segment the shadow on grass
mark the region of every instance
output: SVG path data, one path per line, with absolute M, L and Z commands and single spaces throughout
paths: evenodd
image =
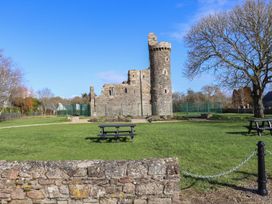
M 90 136 L 92 137 L 86 137 L 85 140 L 88 140 L 93 143 L 103 143 L 101 142 L 105 143 L 104 142 L 108 143 L 117 142 L 127 142 L 127 138 L 126 137 L 118 138 L 112 138 L 114 137 L 107 138 L 103 138 L 95 136 Z
M 236 181 L 249 179 L 252 180 L 249 178 L 254 178 L 255 181 L 256 179 L 256 185 L 255 183 L 256 188 L 249 188 L 242 186 L 237 185 L 224 182 L 222 182 L 215 180 L 211 180 L 199 178 L 195 178 L 190 176 L 185 176 L 183 177 L 189 178 L 193 180 L 191 184 L 188 186 L 181 189 L 181 190 L 185 190 L 190 188 L 194 186 L 198 180 L 199 181 L 206 182 L 212 185 L 215 185 L 230 188 L 238 191 L 254 193 L 254 194 L 258 194 L 257 189 L 258 185 L 257 180 L 258 175 L 255 173 L 251 173 L 242 171 L 238 171 L 235 173 L 241 174 L 241 177 L 239 178 L 234 178 L 232 179 Z M 268 174 L 267 180 L 271 182 L 272 181 L 272 177 L 269 175 Z
M 252 193 L 257 194 L 257 189 L 242 187 L 244 186 L 239 186 L 237 185 L 224 182 L 222 182 L 215 180 L 211 180 L 199 178 L 195 178 L 190 176 L 184 176 L 184 177 L 193 179 L 196 181 L 194 182 L 189 186 L 182 189 L 180 190 L 183 190 L 193 187 L 197 181 L 198 181 L 206 182 L 212 185 L 222 186 L 223 187 L 232 188 L 232 189 L 244 192 L 248 192 Z
M 258 194 L 257 191 L 257 189 L 253 188 L 248 188 L 240 186 L 234 184 L 230 184 L 222 182 L 214 181 L 209 181 L 210 184 L 213 184 L 225 187 L 231 188 L 235 190 L 246 192 L 255 193 L 253 194 Z
M 226 132 L 227 134 L 236 135 L 250 136 L 256 136 L 252 134 L 248 134 L 247 130 L 246 132 L 244 131 L 235 131 L 233 132 Z
M 258 132 L 253 132 L 249 133 L 246 131 L 247 132 L 243 131 L 234 131 L 232 132 L 226 132 L 226 134 L 236 135 L 245 136 L 260 136 L 256 133 Z M 268 132 L 262 132 L 261 136 L 270 136 L 272 135 Z
M 194 182 L 193 182 L 189 185 L 185 187 L 181 188 L 181 190 L 184 190 L 189 189 L 195 185 L 197 181 L 195 178 Z

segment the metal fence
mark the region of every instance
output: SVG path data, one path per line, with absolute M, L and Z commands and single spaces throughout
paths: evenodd
M 209 102 L 196 103 L 186 102 L 174 107 L 174 112 L 183 112 L 190 113 L 188 112 L 205 113 L 222 113 L 222 104 L 218 102 L 213 103 Z
M 14 113 L 16 112 L 12 113 L 13 112 L 9 113 L 1 113 L 0 116 L 0 123 L 2 121 L 14 119 L 19 118 L 22 116 L 21 113 L 18 112 Z
M 62 109 L 61 110 L 57 110 L 57 115 L 65 115 L 82 116 L 90 116 L 90 105 L 88 104 L 73 104 L 71 105 L 64 105 Z
M 268 195 L 267 186 L 266 188 L 267 180 L 267 176 L 265 166 L 265 155 L 267 155 L 272 156 L 272 151 L 268 150 L 265 150 L 265 144 L 261 141 L 260 140 L 257 144 L 257 149 L 254 150 L 247 155 L 244 160 L 243 160 L 237 165 L 232 168 L 222 172 L 217 173 L 213 175 L 202 175 L 195 173 L 182 169 L 181 172 L 184 176 L 187 176 L 198 179 L 212 179 L 220 177 L 226 176 L 241 168 L 243 166 L 255 156 L 257 156 L 258 168 L 258 177 L 257 181 L 258 185 L 257 193 L 263 196 L 264 196 Z

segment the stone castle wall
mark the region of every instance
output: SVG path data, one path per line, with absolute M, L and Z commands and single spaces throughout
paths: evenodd
M 156 159 L 136 161 L 35 161 L 15 162 L 0 161 L 0 196 L 1 204 L 40 204 L 116 204 L 166 204 L 179 203 L 179 193 L 180 189 L 179 182 L 180 178 L 179 175 L 178 160 L 169 158 L 167 159 Z
M 151 74 L 151 97 L 152 111 L 152 115 L 172 115 L 172 94 L 171 79 L 170 58 L 171 48 L 171 44 L 167 42 L 158 42 L 155 34 L 150 33 L 148 37 L 149 49 L 150 66 Z
M 121 84 L 104 84 L 101 95 L 95 96 L 93 88 L 92 87 L 90 95 L 91 97 L 91 116 L 107 116 L 122 115 L 139 116 L 162 115 L 172 115 L 172 95 L 170 62 L 171 44 L 167 42 L 162 42 L 158 43 L 156 35 L 151 32 L 148 37 L 150 68 L 143 70 L 129 70 L 128 75 L 128 81 L 124 82 Z
M 128 73 L 128 81 L 124 82 L 121 84 L 104 84 L 102 92 L 100 96 L 95 97 L 95 103 L 94 108 L 97 116 L 105 116 L 124 115 L 139 116 L 143 115 L 144 116 L 151 115 L 151 107 L 150 100 L 151 102 L 150 87 L 150 72 L 149 68 L 144 70 L 130 70 Z

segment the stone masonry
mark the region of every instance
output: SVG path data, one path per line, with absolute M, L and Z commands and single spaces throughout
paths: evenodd
M 128 70 L 128 80 L 120 84 L 105 84 L 100 96 L 95 95 L 93 86 L 90 89 L 90 94 L 91 116 L 111 116 L 120 115 L 131 116 L 172 115 L 172 94 L 171 79 L 170 64 L 171 44 L 167 42 L 162 42 L 158 43 L 156 35 L 153 33 L 149 33 L 148 38 L 149 55 L 150 63 L 150 68 L 142 70 Z
M 155 159 L 135 161 L 38 161 L 28 161 L 16 162 L 0 161 L 0 196 L 1 204 L 95 204 L 165 204 L 179 203 L 180 180 L 178 162 L 176 159 L 170 158 L 165 159 Z

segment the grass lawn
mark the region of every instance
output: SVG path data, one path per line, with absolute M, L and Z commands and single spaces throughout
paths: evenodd
M 38 124 L 53 123 L 66 122 L 68 121 L 66 117 L 47 116 L 28 116 L 30 117 L 25 117 L 17 119 L 0 122 L 0 128 L 3 127 L 10 126 L 27 125 L 34 124 Z
M 69 124 L 34 127 L 25 127 L 9 129 L 0 129 L 0 160 L 81 160 L 86 159 L 90 160 L 97 159 L 111 160 L 124 159 L 138 159 L 160 157 L 178 157 L 180 162 L 181 169 L 185 169 L 200 174 L 212 174 L 227 170 L 238 164 L 256 148 L 256 144 L 260 139 L 266 143 L 266 148 L 272 151 L 272 137 L 268 133 L 261 137 L 254 135 L 246 135 L 247 129 L 242 126 L 247 125 L 247 121 L 239 122 L 226 121 L 218 122 L 213 121 L 209 122 L 181 121 L 182 122 L 170 123 L 137 124 L 136 129 L 137 134 L 134 143 L 126 142 L 114 143 L 105 142 L 99 143 L 84 139 L 87 137 L 92 137 L 97 135 L 99 131 L 98 124 Z M 256 180 L 255 174 L 257 173 L 256 159 L 254 158 L 237 172 L 227 177 L 213 180 L 213 184 L 217 183 L 218 185 L 212 185 L 206 181 L 183 177 L 181 181 L 181 188 L 185 188 L 193 186 L 197 189 L 203 190 L 212 188 L 216 186 L 226 184 L 236 184 Z M 64 121 L 65 118 L 42 118 L 23 119 L 0 123 L 0 127 L 8 124 L 14 125 L 36 123 L 40 123 L 52 121 L 57 122 Z M 268 173 L 271 178 L 272 172 L 272 156 L 268 155 L 266 164 Z
M 254 114 L 242 113 L 244 114 L 238 113 L 212 113 L 211 112 L 212 116 L 211 120 L 226 120 L 235 121 L 248 120 L 252 118 L 254 118 L 253 115 Z M 177 112 L 173 114 L 176 116 L 181 116 L 185 118 L 196 117 L 198 117 L 202 114 L 198 112 L 187 112 L 189 113 L 183 112 Z M 267 117 L 271 118 L 272 116 L 271 114 L 266 115 L 264 116 Z

